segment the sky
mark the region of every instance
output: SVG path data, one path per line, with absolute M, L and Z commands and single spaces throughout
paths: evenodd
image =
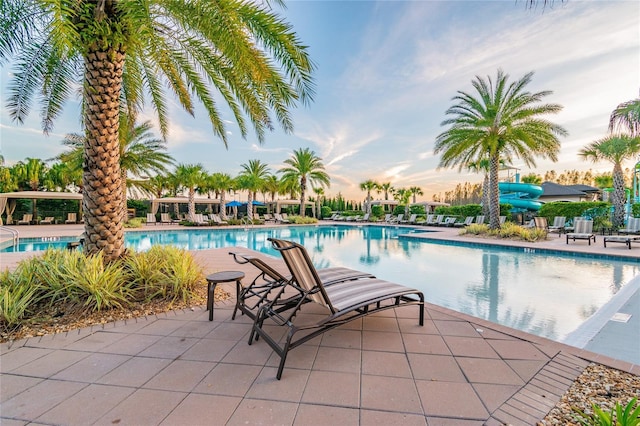
M 292 24 L 316 65 L 314 102 L 292 110 L 295 131 L 288 135 L 279 129 L 266 135 L 263 145 L 252 132 L 243 140 L 228 111 L 228 149 L 212 132 L 206 113 L 199 107 L 193 117 L 182 111 L 176 101 L 171 102 L 168 150 L 179 164 L 202 164 L 208 172 L 224 172 L 236 176 L 247 161 L 260 158 L 275 173 L 297 148 L 310 148 L 323 160 L 332 185 L 324 193 L 362 201 L 366 194 L 358 188 L 363 181 L 390 182 L 395 188 L 419 186 L 425 194 L 418 199 L 431 200 L 433 195 L 452 189 L 460 182 L 480 182 L 483 177 L 464 171 L 438 168 L 439 158 L 433 154 L 435 138 L 448 127 L 441 125 L 457 91 L 473 93 L 472 81 L 476 76 L 494 78 L 499 67 L 515 81 L 533 70 L 534 76 L 527 89 L 532 92 L 553 91 L 543 101 L 563 105 L 563 111 L 548 118 L 567 129 L 570 135 L 562 137 L 558 162 L 540 159 L 532 170 L 515 161 L 523 174 L 577 169 L 608 173 L 613 167 L 607 163 L 593 164 L 580 159 L 577 153 L 584 146 L 607 135 L 608 118 L 617 104 L 637 98 L 640 92 L 640 1 L 558 1 L 528 9 L 523 0 L 487 1 L 312 1 L 292 0 L 277 12 Z M 9 165 L 29 157 L 49 159 L 64 151 L 61 141 L 66 133 L 81 133 L 79 99 L 72 99 L 48 136 L 43 135 L 36 107 L 22 126 L 11 121 L 5 102 L 11 67 L 0 68 L 2 103 L 0 118 L 0 151 Z M 142 112 L 141 120 L 155 120 L 151 110 Z

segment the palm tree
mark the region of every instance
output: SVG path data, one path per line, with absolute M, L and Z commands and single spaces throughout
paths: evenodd
M 270 195 L 271 201 L 274 202 L 276 196 L 280 193 L 282 185 L 276 175 L 271 174 L 265 178 L 262 189 L 264 193 Z
M 393 188 L 390 182 L 386 182 L 378 185 L 378 188 L 382 191 L 383 191 L 385 196 L 385 200 L 388 200 L 388 195 L 393 192 Z
M 466 166 L 467 169 L 476 173 L 483 172 L 482 194 L 481 199 L 482 209 L 482 213 L 485 217 L 489 217 L 489 177 L 490 161 L 487 159 L 481 159 L 469 162 Z
M 409 207 L 408 205 L 411 194 L 410 190 L 403 188 L 398 188 L 393 191 L 394 198 L 398 203 L 400 205 L 404 205 L 404 213 L 406 216 L 409 212 Z
M 628 135 L 618 134 L 609 136 L 591 143 L 579 151 L 579 155 L 584 159 L 596 162 L 603 160 L 613 163 L 613 184 L 612 203 L 614 208 L 612 223 L 614 227 L 618 227 L 624 224 L 624 209 L 625 199 L 624 176 L 622 165 L 624 161 L 632 158 L 640 152 L 640 137 L 632 137 Z
M 260 191 L 265 180 L 270 174 L 269 166 L 257 159 L 255 160 L 249 160 L 249 162 L 241 165 L 242 170 L 237 179 L 238 185 L 239 187 L 248 191 L 247 213 L 249 220 L 253 221 L 253 201 L 259 189 Z
M 291 108 L 312 99 L 314 89 L 311 76 L 314 67 L 304 46 L 288 24 L 263 3 L 233 0 L 141 3 L 135 2 L 80 0 L 71 3 L 42 1 L 6 0 L 0 3 L 0 62 L 14 60 L 13 81 L 9 84 L 8 107 L 13 120 L 23 123 L 29 113 L 32 99 L 37 96 L 41 104 L 43 129 L 47 134 L 62 110 L 65 100 L 75 93 L 74 85 L 82 87 L 82 121 L 86 138 L 84 161 L 84 180 L 85 250 L 89 253 L 103 251 L 107 259 L 117 259 L 124 251 L 123 224 L 119 215 L 123 208 L 118 141 L 119 114 L 123 109 L 130 114 L 139 112 L 148 98 L 157 113 L 162 134 L 167 136 L 169 103 L 165 91 L 170 91 L 190 115 L 195 113 L 194 97 L 202 103 L 212 124 L 214 134 L 228 144 L 225 120 L 222 115 L 220 97 L 229 107 L 245 138 L 249 121 L 261 142 L 277 120 L 286 132 L 292 131 Z
M 195 222 L 195 195 L 197 187 L 201 185 L 204 181 L 206 173 L 202 165 L 200 164 L 181 164 L 177 166 L 175 173 L 175 178 L 180 184 L 180 185 L 188 190 L 188 212 L 190 222 Z
M 525 90 L 525 86 L 531 82 L 533 73 L 529 73 L 517 81 L 508 84 L 508 75 L 499 69 L 495 82 L 488 76 L 486 80 L 478 76 L 472 83 L 477 92 L 478 98 L 459 90 L 453 99 L 456 103 L 445 112 L 453 117 L 442 122 L 442 125 L 452 125 L 449 129 L 439 135 L 436 140 L 435 153 L 442 154 L 438 167 L 450 167 L 457 166 L 461 169 L 471 162 L 487 158 L 490 162 L 489 177 L 489 200 L 490 228 L 499 228 L 499 200 L 498 177 L 500 160 L 511 163 L 514 157 L 523 160 L 527 166 L 534 167 L 536 155 L 556 161 L 560 146 L 558 136 L 567 134 L 566 130 L 560 126 L 540 117 L 540 116 L 559 112 L 562 107 L 557 104 L 538 104 L 543 98 L 552 92 L 546 91 L 531 93 Z
M 222 219 L 225 220 L 227 219 L 226 212 L 226 193 L 236 188 L 236 183 L 234 179 L 229 174 L 217 172 L 212 175 L 214 183 L 215 188 L 219 191 L 220 197 L 220 214 Z
M 326 172 L 321 158 L 316 155 L 315 152 L 307 148 L 302 149 L 295 150 L 292 156 L 283 162 L 288 165 L 279 170 L 285 180 L 298 181 L 300 185 L 300 215 L 305 217 L 305 200 L 307 185 L 309 184 L 315 187 L 330 187 L 330 178 Z
M 316 195 L 316 204 L 317 218 L 320 219 L 321 217 L 321 213 L 322 201 L 325 194 L 324 188 L 320 187 L 314 187 L 313 190 Z
M 359 184 L 360 189 L 367 192 L 366 200 L 365 202 L 366 208 L 365 206 L 366 213 L 371 214 L 371 191 L 374 190 L 379 187 L 378 183 L 370 179 L 369 179 Z
M 609 130 L 612 134 L 615 131 L 629 131 L 632 136 L 640 136 L 640 98 L 634 100 L 622 103 L 615 108 L 610 117 Z
M 416 204 L 417 200 L 416 199 L 417 195 L 421 195 L 419 196 L 425 195 L 420 187 L 411 187 L 410 186 L 409 191 L 412 195 L 413 199 L 413 204 Z
M 19 186 L 33 191 L 38 191 L 41 183 L 45 177 L 48 169 L 45 163 L 41 159 L 31 158 L 26 158 L 26 162 L 20 162 L 16 164 L 15 169 L 17 176 L 17 181 Z M 34 219 L 37 217 L 37 199 L 32 199 L 32 212 Z
M 122 214 L 125 221 L 127 217 L 126 201 L 128 187 L 142 187 L 141 181 L 130 180 L 128 175 L 139 177 L 157 174 L 163 174 L 167 172 L 167 167 L 173 164 L 173 157 L 166 153 L 166 143 L 161 139 L 155 138 L 151 131 L 152 125 L 150 120 L 136 126 L 131 120 L 131 118 L 123 114 L 120 118 L 119 137 L 119 154 L 122 197 L 124 201 Z M 71 149 L 71 152 L 64 153 L 57 158 L 66 158 L 69 164 L 81 169 L 84 146 L 87 138 L 79 134 L 73 133 L 66 135 L 62 143 Z

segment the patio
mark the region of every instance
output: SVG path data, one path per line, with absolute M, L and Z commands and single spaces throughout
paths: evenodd
M 244 317 L 230 320 L 234 299 L 216 304 L 213 323 L 204 307 L 155 315 L 130 321 L 110 323 L 62 334 L 38 337 L 1 345 L 1 424 L 47 423 L 52 424 L 286 424 L 361 424 L 496 425 L 500 424 L 531 425 L 542 419 L 591 360 L 637 374 L 639 366 L 561 344 L 432 305 L 427 304 L 425 327 L 417 326 L 417 310 L 409 308 L 392 310 L 339 327 L 291 352 L 281 382 L 275 379 L 277 359 L 264 341 L 246 345 L 251 323 Z M 206 271 L 237 270 L 252 271 L 236 264 L 225 249 L 193 252 Z M 264 256 L 265 261 L 283 271 L 282 261 Z M 225 289 L 235 296 L 235 289 L 229 284 Z M 628 256 L 628 251 L 611 249 Z

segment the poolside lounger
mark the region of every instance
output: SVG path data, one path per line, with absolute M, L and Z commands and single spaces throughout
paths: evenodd
M 536 217 L 532 220 L 534 220 L 534 224 L 535 228 L 544 230 L 548 230 L 548 223 L 546 217 Z
M 44 219 L 40 221 L 40 224 L 54 224 L 55 220 L 55 217 L 45 217 Z
M 364 278 L 341 282 L 326 286 L 322 282 L 304 247 L 294 242 L 269 238 L 274 247 L 280 252 L 293 278 L 280 289 L 273 300 L 264 304 L 259 308 L 249 340 L 249 344 L 261 336 L 280 358 L 276 379 L 281 378 L 288 352 L 328 330 L 373 313 L 406 305 L 417 305 L 419 309 L 419 324 L 424 325 L 424 295 L 420 291 L 397 284 L 373 278 Z M 315 302 L 325 309 L 326 314 L 309 316 L 298 315 L 306 302 Z M 278 342 L 281 333 L 271 336 L 269 327 L 265 327 L 265 322 L 288 328 L 282 347 Z M 297 291 L 295 306 L 291 304 L 290 299 L 285 296 L 285 288 Z M 294 339 L 297 332 L 302 332 L 301 336 Z M 289 309 L 283 310 L 278 309 L 283 305 Z
M 255 320 L 256 309 L 265 302 L 269 300 L 269 295 L 274 291 L 287 284 L 292 278 L 290 275 L 286 276 L 282 274 L 258 257 L 250 254 L 237 252 L 229 252 L 237 263 L 241 264 L 245 264 L 249 263 L 259 271 L 258 275 L 248 284 L 244 284 L 236 289 L 236 303 L 232 316 L 232 320 L 234 319 L 238 310 Z M 362 278 L 376 278 L 368 273 L 343 267 L 332 267 L 328 268 L 317 269 L 318 275 L 324 286 L 328 286 L 340 282 Z M 291 299 L 294 305 L 299 301 Z M 286 306 L 284 310 L 289 309 Z
M 73 224 L 77 223 L 77 214 L 75 213 L 68 213 L 67 215 L 67 219 L 65 220 L 65 224 Z
M 27 225 L 31 224 L 33 216 L 32 214 L 23 214 L 23 216 L 22 220 L 17 221 L 17 224 L 20 225 Z
M 629 218 L 627 222 L 626 228 L 623 228 L 618 230 L 618 234 L 636 234 L 640 233 L 640 218 Z
M 221 219 L 219 215 L 217 214 L 211 214 L 210 217 L 214 224 L 217 225 L 227 225 L 230 224 L 226 221 Z
M 147 213 L 146 218 L 146 224 L 148 225 L 154 223 L 152 224 L 157 225 L 157 223 L 155 214 L 151 213 Z
M 605 236 L 604 239 L 604 246 L 606 249 L 607 243 L 607 242 L 611 242 L 624 243 L 627 245 L 628 249 L 631 249 L 631 243 L 634 242 L 640 242 L 640 234 L 639 236 L 627 235 L 618 235 L 614 236 Z
M 593 220 L 582 219 L 574 221 L 574 232 L 570 232 L 566 234 L 566 243 L 569 244 L 569 239 L 573 239 L 574 242 L 577 239 L 587 239 L 590 246 L 592 238 L 594 243 L 596 242 L 596 235 L 592 232 L 593 226 Z
M 435 220 L 432 224 L 432 225 L 437 226 L 442 226 L 444 225 L 446 220 L 444 215 L 437 215 L 437 216 Z
M 179 223 L 180 221 L 179 219 L 174 221 L 175 220 L 172 220 L 169 213 L 161 213 L 160 216 L 160 223 L 162 224 L 166 224 Z
M 209 220 L 204 218 L 203 214 L 195 214 L 193 223 L 198 226 L 206 226 L 210 225 Z
M 274 213 L 275 222 L 278 223 L 289 223 L 291 222 L 282 215 L 278 213 Z
M 485 216 L 483 215 L 477 215 L 476 218 L 475 223 L 478 224 L 484 224 L 485 220 Z
M 400 223 L 407 224 L 415 224 L 417 219 L 417 214 L 411 214 L 409 218 L 405 220 L 401 220 Z
M 548 233 L 557 232 L 559 238 L 561 235 L 565 230 L 566 217 L 562 216 L 555 216 L 554 219 L 553 225 L 548 226 Z
M 457 222 L 453 224 L 456 227 L 465 227 L 473 223 L 474 217 L 472 216 L 467 216 L 464 221 L 465 222 Z

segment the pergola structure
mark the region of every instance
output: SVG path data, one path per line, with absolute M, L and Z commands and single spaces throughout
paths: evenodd
M 450 206 L 450 204 L 448 203 L 443 202 L 427 201 L 422 201 L 424 202 L 413 203 L 410 205 L 419 205 L 424 206 L 427 214 L 432 213 L 435 208 L 435 207 L 444 206 Z
M 269 201 L 265 203 L 269 208 L 270 211 L 274 211 L 276 213 L 280 213 L 283 206 L 293 206 L 291 205 L 300 206 L 300 200 L 276 200 L 274 201 Z M 305 201 L 305 205 L 308 206 L 314 207 L 315 203 L 311 201 Z M 315 215 L 315 208 L 314 213 Z
M 63 192 L 35 191 L 19 191 L 21 192 L 0 193 L 0 225 L 3 224 L 1 215 L 6 212 L 7 220 L 7 224 L 13 224 L 13 212 L 15 211 L 17 199 L 55 199 L 82 200 L 83 195 L 79 193 Z M 80 202 L 80 209 L 82 204 Z
M 155 198 L 151 200 L 151 213 L 155 214 L 158 212 L 160 204 L 188 204 L 190 200 L 186 197 L 169 197 L 165 198 Z M 221 204 L 219 199 L 203 198 L 195 198 L 195 204 L 204 204 L 212 206 Z

